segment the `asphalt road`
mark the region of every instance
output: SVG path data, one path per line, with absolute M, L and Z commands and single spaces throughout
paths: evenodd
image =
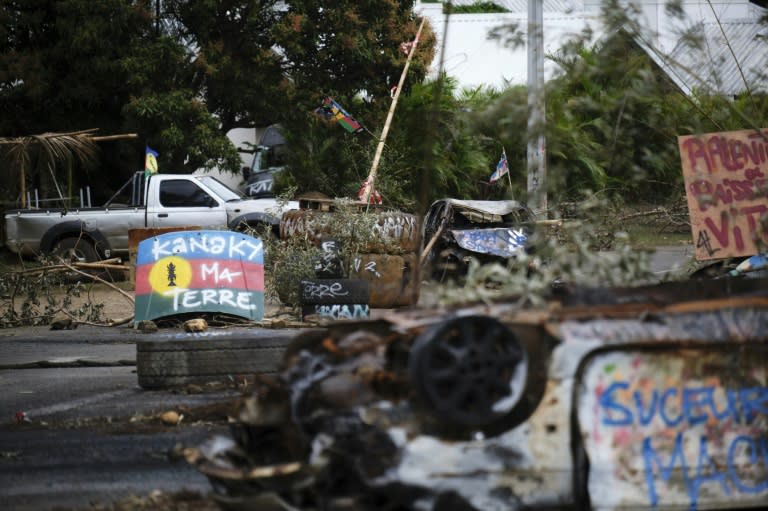
M 222 428 L 202 425 L 139 433 L 91 427 L 78 427 L 71 430 L 32 425 L 3 425 L 0 429 L 0 498 L 3 509 L 12 510 L 85 509 L 93 503 L 105 504 L 134 495 L 146 495 L 158 488 L 169 493 L 184 490 L 197 492 L 204 495 L 210 491 L 210 485 L 205 477 L 179 457 L 174 456 L 175 447 L 197 445 L 214 432 L 226 433 Z
M 0 509 L 38 511 L 57 509 L 89 509 L 93 503 L 106 504 L 132 495 L 145 496 L 156 490 L 171 493 L 187 490 L 204 495 L 212 491 L 208 480 L 180 456 L 180 449 L 199 446 L 211 434 L 228 434 L 227 417 L 235 411 L 242 389 L 232 382 L 191 385 L 177 389 L 146 390 L 139 387 L 136 369 L 136 342 L 146 336 L 126 326 L 112 329 L 81 326 L 75 330 L 52 331 L 44 327 L 0 330 L 0 452 Z M 184 416 L 178 425 L 164 425 L 159 416 L 169 410 Z M 264 329 L 250 331 L 253 338 L 276 334 Z M 244 329 L 233 329 L 231 335 L 245 335 Z M 160 333 L 151 338 L 185 335 Z M 20 423 L 17 415 L 21 411 L 25 417 Z
M 206 494 L 212 489 L 206 478 L 178 456 L 179 448 L 199 446 L 211 434 L 227 434 L 226 416 L 242 392 L 235 385 L 197 386 L 182 390 L 145 390 L 139 387 L 135 365 L 138 333 L 128 326 L 110 329 L 82 326 L 76 330 L 51 331 L 44 327 L 0 330 L 0 444 L 0 509 L 16 510 L 88 509 L 92 503 L 106 503 L 131 495 L 146 495 L 155 490 L 174 492 L 184 489 Z M 659 248 L 651 260 L 651 270 L 661 280 L 684 271 L 690 262 L 692 248 L 688 245 Z M 163 425 L 157 416 L 170 409 L 184 414 L 185 418 L 176 426 Z M 27 420 L 17 423 L 16 412 L 25 412 Z

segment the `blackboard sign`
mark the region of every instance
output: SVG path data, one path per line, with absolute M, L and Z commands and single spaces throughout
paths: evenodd
M 318 304 L 314 305 L 302 305 L 302 317 L 305 318 L 313 314 L 319 318 L 336 320 L 345 319 L 365 319 L 369 317 L 370 313 L 369 305 L 365 304 Z
M 299 293 L 303 318 L 309 315 L 316 315 L 323 318 L 334 319 L 353 319 L 369 317 L 369 282 L 357 279 L 314 279 L 301 281 Z
M 139 243 L 136 265 L 135 322 L 180 314 L 200 312 L 214 312 L 230 314 L 256 321 L 262 320 L 264 309 L 264 287 L 263 244 L 259 239 L 236 232 L 203 230 L 199 231 L 173 232 L 147 239 Z

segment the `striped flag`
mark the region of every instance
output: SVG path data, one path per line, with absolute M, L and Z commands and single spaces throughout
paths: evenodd
M 489 179 L 490 183 L 494 183 L 509 172 L 507 158 L 504 149 L 502 155 L 497 165 L 495 170 L 492 174 Z
M 351 133 L 356 133 L 364 130 L 361 124 L 357 121 L 348 113 L 331 97 L 325 97 L 322 106 L 316 109 L 315 113 L 319 115 L 325 120 L 331 122 L 336 122 L 346 130 Z

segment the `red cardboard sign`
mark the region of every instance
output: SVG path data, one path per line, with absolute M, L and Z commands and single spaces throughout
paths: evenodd
M 768 182 L 768 129 L 713 133 L 694 136 L 679 136 L 678 141 L 696 257 L 699 261 L 757 254 L 756 241 L 768 242 L 768 229 L 760 222 L 768 213 L 768 200 L 766 196 L 766 186 Z

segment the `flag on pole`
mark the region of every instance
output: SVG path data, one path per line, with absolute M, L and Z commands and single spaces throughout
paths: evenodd
M 144 171 L 146 177 L 158 173 L 158 166 L 157 159 L 158 153 L 152 149 L 148 146 L 146 146 L 145 153 L 145 167 Z
M 502 155 L 497 165 L 495 170 L 492 174 L 489 179 L 490 183 L 494 183 L 498 180 L 503 176 L 508 173 L 508 164 L 506 155 L 503 149 Z
M 363 182 L 358 192 L 358 198 L 360 202 L 365 202 L 366 194 L 368 197 L 368 204 L 383 204 L 383 198 L 379 192 L 373 188 L 373 184 L 369 175 Z
M 332 98 L 330 97 L 325 97 L 322 106 L 318 107 L 314 112 L 325 120 L 332 123 L 336 122 L 346 130 L 351 133 L 356 133 L 364 130 L 361 124 L 357 121 Z

